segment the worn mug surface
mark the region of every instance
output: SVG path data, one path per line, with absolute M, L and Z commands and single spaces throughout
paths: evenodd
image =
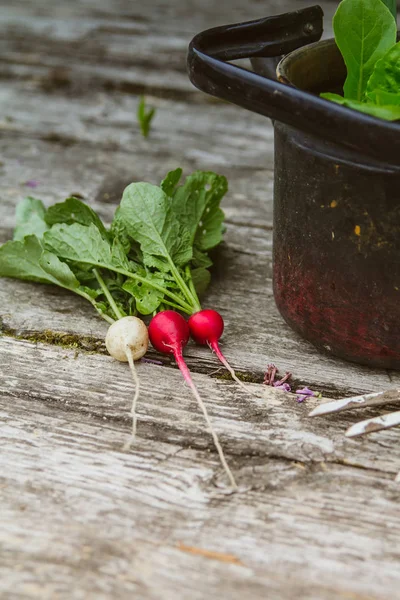
M 358 151 L 353 152 L 280 123 L 275 123 L 274 256 L 274 294 L 279 310 L 290 325 L 317 346 L 344 358 L 376 366 L 400 368 L 400 169 L 394 165 L 372 160 Z M 278 79 L 314 93 L 337 90 L 343 85 L 345 74 L 344 64 L 333 39 L 294 51 L 279 63 L 277 70 Z

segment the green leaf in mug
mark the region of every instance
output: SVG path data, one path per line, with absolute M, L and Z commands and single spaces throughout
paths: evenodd
M 376 64 L 372 74 L 368 82 L 366 91 L 368 99 L 373 102 L 380 105 L 385 104 L 400 104 L 400 42 L 392 47 Z
M 382 1 L 388 8 L 391 12 L 394 18 L 396 19 L 397 17 L 397 0 L 382 0 Z
M 391 105 L 379 106 L 375 104 L 357 101 L 357 100 L 346 99 L 339 95 L 331 93 L 323 93 L 320 97 L 335 102 L 349 108 L 354 109 L 369 115 L 389 121 L 395 121 L 400 119 L 400 105 Z
M 333 21 L 336 43 L 340 50 L 347 68 L 347 76 L 344 86 L 344 98 L 360 101 L 364 99 L 367 84 L 375 65 L 396 42 L 397 27 L 393 16 L 390 11 L 381 0 L 342 0 L 336 12 Z

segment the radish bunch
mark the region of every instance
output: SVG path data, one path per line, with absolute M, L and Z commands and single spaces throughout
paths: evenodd
M 126 188 L 110 227 L 106 227 L 92 208 L 74 197 L 46 209 L 40 200 L 28 197 L 17 206 L 15 238 L 0 247 L 0 276 L 10 277 L 58 285 L 85 298 L 110 325 L 106 338 L 106 346 L 111 356 L 120 361 L 128 362 L 135 384 L 132 406 L 132 434 L 126 448 L 131 444 L 136 432 L 136 406 L 139 394 L 139 381 L 134 364 L 147 352 L 149 338 L 156 350 L 173 355 L 204 415 L 223 465 L 232 485 L 236 485 L 204 405 L 183 358 L 182 351 L 191 336 L 199 344 L 208 345 L 238 384 L 245 388 L 220 350 L 219 343 L 224 327 L 222 316 L 214 310 L 202 310 L 199 298 L 210 284 L 211 251 L 222 241 L 224 215 L 220 207 L 221 200 L 227 190 L 226 178 L 211 172 L 194 172 L 180 185 L 182 169 L 169 172 L 159 186 L 143 183 L 133 183 Z M 148 332 L 141 316 L 153 316 Z M 187 322 L 181 314 L 190 316 Z

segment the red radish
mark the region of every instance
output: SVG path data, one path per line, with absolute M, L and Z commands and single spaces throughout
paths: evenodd
M 195 342 L 201 345 L 208 345 L 216 354 L 221 363 L 225 366 L 235 381 L 250 394 L 255 395 L 243 382 L 238 379 L 234 370 L 230 365 L 220 349 L 218 342 L 223 333 L 224 327 L 224 322 L 222 317 L 217 311 L 209 309 L 205 309 L 193 314 L 190 318 L 188 322 L 191 335 Z
M 233 475 L 227 463 L 216 433 L 214 430 L 205 406 L 192 379 L 190 372 L 182 356 L 182 350 L 187 344 L 190 336 L 190 332 L 188 324 L 184 318 L 178 313 L 171 310 L 166 310 L 155 315 L 150 323 L 148 330 L 150 340 L 155 349 L 162 353 L 173 354 L 185 380 L 197 401 L 199 406 L 203 413 L 211 434 L 222 464 L 233 487 L 233 488 L 238 489 Z

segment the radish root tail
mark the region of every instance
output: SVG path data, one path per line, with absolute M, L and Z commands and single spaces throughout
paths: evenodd
M 131 409 L 130 413 L 132 417 L 132 431 L 130 437 L 124 445 L 123 448 L 124 451 L 129 451 L 131 447 L 135 440 L 137 427 L 137 421 L 136 406 L 140 391 L 139 379 L 134 363 L 132 352 L 129 346 L 127 344 L 126 349 L 126 354 L 135 386 L 135 390 L 132 402 Z
M 222 465 L 228 477 L 233 489 L 237 491 L 238 486 L 226 460 L 224 453 L 210 419 L 205 405 L 193 381 L 189 370 L 182 356 L 183 355 L 175 354 L 175 358 L 187 384 L 188 384 L 197 402 L 199 407 L 202 411 L 217 450 Z
M 211 343 L 211 349 L 215 352 L 217 356 L 220 361 L 228 371 L 233 379 L 237 383 L 248 393 L 255 397 L 259 397 L 259 395 L 254 392 L 250 389 L 248 385 L 247 385 L 238 378 L 234 370 L 220 350 L 218 343 Z

